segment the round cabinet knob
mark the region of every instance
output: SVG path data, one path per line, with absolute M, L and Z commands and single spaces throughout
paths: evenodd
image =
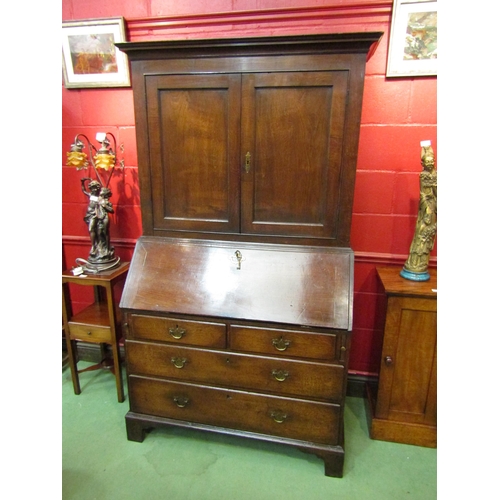
M 391 366 L 393 363 L 393 358 L 390 356 L 386 356 L 384 359 L 384 361 L 386 365 L 387 366 Z

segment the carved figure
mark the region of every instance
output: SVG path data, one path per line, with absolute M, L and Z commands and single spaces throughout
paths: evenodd
M 410 248 L 409 256 L 400 274 L 404 278 L 416 281 L 427 281 L 430 277 L 427 271 L 430 253 L 434 246 L 437 229 L 437 173 L 435 167 L 434 153 L 429 141 L 422 142 L 421 157 L 421 162 L 423 169 L 420 175 L 420 197 L 418 214 L 414 236 Z
M 83 193 L 89 198 L 89 202 L 84 220 L 87 224 L 91 242 L 90 257 L 95 257 L 97 246 L 97 213 L 99 206 L 99 197 L 101 189 L 101 184 L 97 181 L 87 177 L 81 179 L 81 188 Z M 86 185 L 87 181 L 90 181 L 86 190 Z
M 98 181 L 86 177 L 81 180 L 81 187 L 84 194 L 89 197 L 89 202 L 84 220 L 87 224 L 91 242 L 91 249 L 89 255 L 89 262 L 94 263 L 103 263 L 115 259 L 114 248 L 110 246 L 109 229 L 109 213 L 114 213 L 114 209 L 109 199 L 112 194 L 110 189 L 102 187 Z M 86 186 L 86 181 L 90 181 L 87 187 Z

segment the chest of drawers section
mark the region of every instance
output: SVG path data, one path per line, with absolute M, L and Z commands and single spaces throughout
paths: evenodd
M 211 314 L 186 314 L 197 292 L 192 290 L 173 313 L 160 303 L 177 301 L 175 294 L 168 298 L 178 273 L 188 274 L 185 268 L 177 268 L 164 283 L 170 285 L 162 289 L 150 309 L 125 307 L 130 299 L 125 289 L 122 304 L 125 324 L 127 369 L 130 409 L 126 417 L 128 439 L 142 442 L 147 429 L 162 425 L 188 427 L 289 444 L 320 456 L 324 461 L 326 475 L 342 476 L 344 454 L 343 439 L 343 418 L 350 336 L 350 330 L 323 326 L 270 322 L 269 315 L 263 314 L 265 321 L 227 317 Z M 241 303 L 252 304 L 253 296 L 233 297 L 226 310 L 243 310 L 246 316 L 253 316 L 248 306 L 242 308 Z M 136 284 L 133 294 L 135 305 L 142 300 L 142 284 Z M 210 312 L 214 305 L 206 300 L 197 308 L 202 312 Z M 241 251 L 250 261 L 252 254 L 239 244 Z M 307 289 L 313 290 L 303 279 L 304 274 L 300 274 L 302 283 Z M 283 257 L 291 262 L 293 254 L 288 252 Z M 233 278 L 229 274 L 223 283 L 231 283 Z M 235 274 L 238 280 L 245 279 L 242 274 Z M 243 260 L 243 266 L 250 267 L 250 262 Z M 220 296 L 220 286 L 213 285 Z M 299 275 L 290 268 L 291 276 Z M 293 298 L 289 308 L 295 307 Z

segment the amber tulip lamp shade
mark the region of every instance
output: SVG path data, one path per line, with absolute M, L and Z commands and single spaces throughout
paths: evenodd
M 116 152 L 116 139 L 112 133 L 98 132 L 95 140 L 100 144 L 100 148 L 95 147 L 85 134 L 77 134 L 70 150 L 67 154 L 67 161 L 66 165 L 74 167 L 78 170 L 85 170 L 87 175 L 81 179 L 81 190 L 88 200 L 87 210 L 83 219 L 87 226 L 91 242 L 91 248 L 87 259 L 77 258 L 77 268 L 88 273 L 98 273 L 118 266 L 120 259 L 115 254 L 115 248 L 111 245 L 109 227 L 110 219 L 109 215 L 115 212 L 110 200 L 112 193 L 109 187 L 110 180 L 117 164 Z M 90 157 L 83 151 L 86 145 L 90 153 Z M 123 169 L 123 160 L 119 160 L 118 164 Z M 123 153 L 123 145 L 120 149 Z

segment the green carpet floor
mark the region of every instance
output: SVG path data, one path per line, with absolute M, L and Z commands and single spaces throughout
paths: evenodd
M 157 429 L 148 434 L 143 443 L 129 442 L 126 437 L 124 416 L 128 410 L 128 399 L 118 404 L 113 374 L 107 371 L 91 371 L 80 375 L 82 394 L 74 396 L 69 367 L 62 373 L 62 500 L 129 500 L 303 500 L 332 499 L 355 500 L 395 500 L 410 499 L 431 500 L 437 498 L 437 449 L 370 440 L 363 398 L 347 397 L 345 420 L 345 441 L 346 455 L 343 479 L 326 477 L 322 460 L 287 446 L 184 429 Z M 90 363 L 80 362 L 79 370 Z

